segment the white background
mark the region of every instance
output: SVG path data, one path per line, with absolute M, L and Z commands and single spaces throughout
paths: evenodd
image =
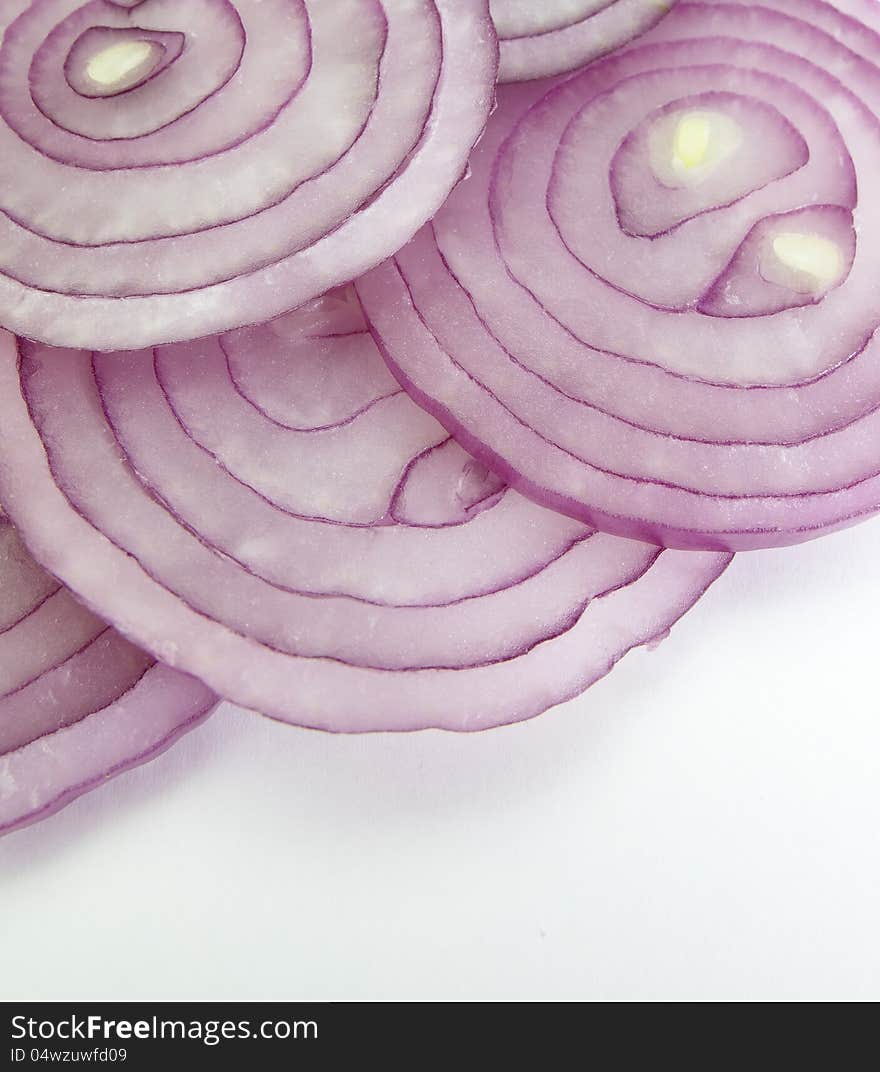
M 423 734 L 343 738 L 292 729 L 228 708 L 159 760 L 124 777 L 44 823 L 0 840 L 0 999 L 880 999 L 880 686 L 880 521 L 799 548 L 743 555 L 656 652 L 635 652 L 583 698 L 525 725 L 474 736 Z

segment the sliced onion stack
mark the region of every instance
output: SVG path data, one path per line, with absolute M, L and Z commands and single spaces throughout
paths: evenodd
M 83 793 L 127 769 L 153 758 L 206 718 L 217 701 L 197 680 L 160 666 L 90 612 L 32 560 L 9 520 L 0 516 L 0 835 L 48 816 Z
M 587 64 L 619 47 L 653 27 L 678 0 L 490 0 L 490 7 L 500 43 L 499 81 L 516 82 L 564 73 Z
M 363 322 L 353 291 L 332 294 L 274 322 L 186 344 L 110 354 L 55 350 L 6 338 L 0 363 L 0 496 L 37 557 L 122 632 L 164 662 L 196 675 L 224 697 L 283 720 L 335 731 L 406 730 L 428 727 L 475 730 L 530 717 L 588 687 L 633 646 L 663 635 L 728 563 L 727 554 L 660 553 L 656 547 L 606 536 L 521 498 L 455 444 L 441 425 L 411 402 L 388 372 Z
M 268 318 L 344 283 L 396 250 L 434 213 L 461 175 L 492 104 L 498 46 L 484 0 L 9 0 L 0 10 L 0 324 L 30 338 L 106 351 L 185 339 Z
M 880 197 L 880 4 L 863 0 L 778 0 L 682 3 L 640 42 L 562 82 L 504 87 L 489 129 L 472 159 L 473 175 L 397 257 L 357 284 L 369 321 L 397 377 L 468 449 L 526 495 L 604 530 L 680 548 L 746 548 L 792 544 L 863 518 L 880 508 Z

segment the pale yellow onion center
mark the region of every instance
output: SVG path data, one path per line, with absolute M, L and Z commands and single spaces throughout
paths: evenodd
M 141 40 L 131 40 L 114 44 L 95 54 L 87 63 L 86 73 L 90 80 L 103 87 L 109 87 L 126 81 L 154 55 L 156 47 L 152 42 Z
M 830 239 L 816 234 L 793 232 L 775 234 L 772 243 L 773 254 L 781 264 L 792 271 L 803 286 L 815 291 L 825 290 L 840 279 L 844 266 L 843 254 L 838 245 Z
M 692 170 L 705 164 L 711 141 L 712 127 L 710 118 L 702 113 L 692 113 L 681 118 L 676 127 L 673 147 L 674 165 L 683 169 Z
M 743 130 L 732 117 L 722 112 L 705 110 L 672 113 L 662 117 L 654 124 L 650 138 L 650 156 L 652 169 L 660 182 L 669 187 L 696 186 L 708 179 L 724 161 L 728 160 L 740 147 L 743 141 Z

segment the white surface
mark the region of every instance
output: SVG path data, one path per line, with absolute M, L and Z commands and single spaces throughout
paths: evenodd
M 227 709 L 159 761 L 124 777 L 43 824 L 0 840 L 0 998 L 11 999 L 490 999 L 880 999 L 880 780 L 880 700 L 877 682 L 880 621 L 880 521 L 800 548 L 743 555 L 657 651 L 634 653 L 584 698 L 526 725 L 476 736 L 418 735 L 337 738 L 291 729 Z

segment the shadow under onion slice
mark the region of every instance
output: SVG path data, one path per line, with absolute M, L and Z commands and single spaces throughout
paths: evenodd
M 337 292 L 274 322 L 191 343 L 110 354 L 58 350 L 5 338 L 0 363 L 0 496 L 38 558 L 121 631 L 164 662 L 195 675 L 225 698 L 288 722 L 336 731 L 408 730 L 432 727 L 475 730 L 528 718 L 585 689 L 631 648 L 664 634 L 728 564 L 727 554 L 662 553 L 650 545 L 606 536 L 524 499 L 462 450 L 439 424 L 410 401 L 386 370 L 350 291 Z
M 128 769 L 154 758 L 208 716 L 217 700 L 198 680 L 161 666 L 96 617 L 32 560 L 11 523 L 0 515 L 0 835 L 47 817 L 80 795 Z
M 479 458 L 532 499 L 604 530 L 673 547 L 735 550 L 795 543 L 859 520 L 880 509 L 880 290 L 880 205 L 875 181 L 880 165 L 880 7 L 864 0 L 768 0 L 760 5 L 738 0 L 683 1 L 639 43 L 565 80 L 502 87 L 498 110 L 472 158 L 472 175 L 407 247 L 356 283 L 369 322 L 391 368 L 412 395 Z
M 498 48 L 485 0 L 143 0 L 137 3 L 72 0 L 14 0 L 0 14 L 0 324 L 30 338 L 104 351 L 191 338 L 269 318 L 347 281 L 394 252 L 436 211 L 460 176 L 492 106 Z

